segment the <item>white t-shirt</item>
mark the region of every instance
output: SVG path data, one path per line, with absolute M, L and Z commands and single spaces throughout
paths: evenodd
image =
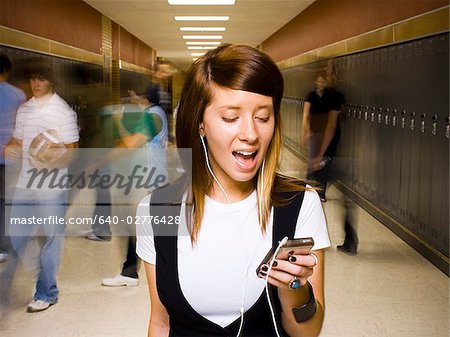
M 66 144 L 78 142 L 79 138 L 77 119 L 77 115 L 63 99 L 55 93 L 44 107 L 39 106 L 37 100 L 33 97 L 18 108 L 16 119 L 16 124 L 13 135 L 17 139 L 22 140 L 22 167 L 18 183 L 18 187 L 26 188 L 32 175 L 28 171 L 32 168 L 28 160 L 28 152 L 31 142 L 40 133 L 52 129 L 56 130 L 59 136 L 59 140 Z M 67 172 L 67 168 L 60 168 L 54 182 L 58 182 Z M 40 179 L 34 179 L 31 188 L 37 188 Z M 50 179 L 48 177 L 42 187 L 45 188 Z
M 259 264 L 272 246 L 273 210 L 265 236 L 262 234 L 258 221 L 256 191 L 242 201 L 231 204 L 220 203 L 206 196 L 204 216 L 197 243 L 192 247 L 190 237 L 186 235 L 178 237 L 178 271 L 181 288 L 185 297 L 193 308 L 200 314 L 209 320 L 223 327 L 228 325 L 240 316 L 240 311 L 243 295 L 245 290 L 244 309 L 248 310 L 258 299 L 264 290 L 265 281 L 257 277 L 256 270 Z M 314 250 L 330 247 L 330 242 L 324 215 L 318 193 L 312 190 L 306 192 L 297 222 L 295 238 L 313 236 L 315 243 Z M 137 227 L 137 253 L 140 258 L 151 264 L 156 264 L 156 255 L 151 225 Z M 149 216 L 149 206 L 150 196 L 146 196 L 138 206 L 137 216 Z M 185 214 L 182 206 L 181 214 Z

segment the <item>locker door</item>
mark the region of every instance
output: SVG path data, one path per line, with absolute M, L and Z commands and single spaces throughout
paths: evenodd
M 437 63 L 436 52 L 437 43 L 435 38 L 431 38 L 421 42 L 420 53 L 415 54 L 422 69 L 427 69 L 421 72 L 420 85 L 420 91 L 424 96 L 421 103 L 422 112 L 420 116 L 419 133 L 419 154 L 420 158 L 419 175 L 419 190 L 420 188 L 419 200 L 418 221 L 419 233 L 429 240 L 431 236 L 430 222 L 432 174 L 432 141 L 431 134 L 429 127 L 432 122 L 430 114 L 433 104 L 428 97 L 434 97 L 434 93 L 438 92 L 439 88 L 439 74 L 441 66 Z
M 406 109 L 408 113 L 406 117 L 406 128 L 408 135 L 406 139 L 409 148 L 408 153 L 408 176 L 409 180 L 404 183 L 408 185 L 408 190 L 406 207 L 407 211 L 407 219 L 406 224 L 416 231 L 417 227 L 418 194 L 419 192 L 417 183 L 419 178 L 418 169 L 419 163 L 417 138 L 416 135 L 416 115 L 413 95 L 414 95 L 417 78 L 416 75 L 414 60 L 415 45 L 412 43 L 407 43 L 405 46 L 405 63 L 406 71 L 405 76 L 406 86 L 406 92 L 409 97 L 405 102 Z
M 402 183 L 405 184 L 403 178 L 405 151 L 406 153 L 405 144 L 403 140 L 405 132 L 405 117 L 406 113 L 404 110 L 407 97 L 407 92 L 405 86 L 405 80 L 407 69 L 405 66 L 405 49 L 402 44 L 395 47 L 395 60 L 393 61 L 393 65 L 396 70 L 397 79 L 396 83 L 397 89 L 396 94 L 397 98 L 393 103 L 391 122 L 393 137 L 394 148 L 392 153 L 393 157 L 391 199 L 391 208 L 394 213 L 395 217 L 401 221 L 407 220 L 404 214 L 406 209 L 406 203 L 405 199 L 406 193 L 402 192 Z M 401 205 L 403 202 L 403 213 Z
M 345 83 L 344 88 L 347 88 L 345 93 L 347 102 L 343 111 L 343 115 L 344 117 L 341 123 L 341 155 L 338 161 L 334 161 L 338 167 L 339 175 L 342 180 L 346 185 L 351 186 L 353 153 L 352 149 L 353 135 L 353 122 L 352 118 L 353 100 L 352 94 L 353 94 L 354 79 L 353 74 L 355 55 L 351 55 L 346 58 L 345 76 Z
M 390 208 L 396 218 L 399 218 L 400 185 L 401 179 L 402 162 L 401 157 L 402 143 L 401 134 L 401 130 L 399 126 L 399 112 L 397 108 L 393 108 L 390 121 L 391 125 L 392 140 L 391 159 L 391 187 Z
M 369 75 L 367 79 L 367 84 L 369 92 L 369 96 L 367 97 L 370 110 L 369 118 L 370 138 L 369 152 L 370 154 L 368 166 L 369 178 L 370 183 L 369 186 L 369 195 L 372 201 L 376 204 L 378 185 L 378 150 L 379 152 L 378 144 L 379 140 L 377 118 L 379 102 L 379 98 L 377 94 L 378 89 L 381 83 L 379 76 L 379 72 L 381 61 L 380 56 L 381 54 L 379 48 L 371 54 L 371 62 L 368 63 L 369 71 Z
M 361 93 L 357 88 L 361 86 L 361 79 L 360 75 L 361 65 L 361 54 L 356 54 L 354 60 L 352 70 L 352 77 L 354 81 L 354 89 L 355 89 L 352 93 L 352 97 L 355 104 L 352 111 L 351 121 L 352 121 L 352 129 L 351 149 L 352 147 L 351 155 L 352 161 L 351 159 L 352 166 L 351 170 L 352 174 L 351 179 L 351 187 L 358 192 L 359 172 L 360 159 L 359 156 L 359 151 L 360 143 L 359 145 L 360 133 L 358 119 L 357 120 L 358 112 L 358 107 L 361 103 L 360 99 Z
M 429 229 L 430 233 L 429 238 L 430 242 L 442 252 L 448 256 L 449 252 L 449 188 L 449 138 L 448 140 L 449 130 L 448 122 L 449 104 L 449 79 L 447 74 L 449 73 L 449 65 L 448 60 L 449 56 L 448 33 L 435 38 L 436 47 L 433 54 L 435 56 L 429 61 L 435 64 L 434 79 L 437 84 L 434 88 L 436 96 L 443 98 L 430 103 L 430 112 L 433 111 L 430 121 L 431 147 L 430 151 L 432 155 L 431 162 L 431 197 Z
M 408 198 L 410 191 L 409 192 L 410 174 L 410 145 L 411 131 L 409 127 L 409 118 L 412 108 L 409 100 L 408 99 L 411 93 L 411 79 L 409 74 L 412 70 L 410 66 L 410 60 L 412 57 L 412 44 L 401 44 L 398 49 L 397 67 L 402 76 L 399 82 L 399 93 L 402 105 L 399 117 L 399 129 L 401 142 L 400 149 L 400 159 L 401 165 L 399 191 L 399 216 L 403 223 L 407 224 L 409 220 Z
M 387 210 L 387 200 L 389 172 L 389 167 L 390 163 L 387 162 L 388 158 L 388 150 L 391 144 L 388 126 L 386 123 L 386 117 L 389 113 L 387 94 L 385 89 L 385 85 L 380 85 L 379 94 L 379 104 L 381 105 L 379 112 L 377 123 L 378 123 L 379 141 L 379 149 L 378 170 L 380 171 L 378 175 L 378 187 L 377 200 L 381 209 Z M 388 49 L 384 48 L 381 51 L 381 59 L 379 72 L 384 79 L 385 82 L 389 82 L 388 63 Z
M 385 200 L 385 204 L 388 211 L 395 212 L 395 207 L 396 201 L 394 201 L 395 195 L 399 178 L 399 166 L 400 166 L 397 155 L 396 155 L 399 149 L 399 144 L 396 135 L 396 116 L 397 110 L 396 106 L 398 103 L 399 98 L 397 96 L 398 87 L 393 79 L 393 78 L 402 76 L 396 68 L 397 50 L 397 46 L 387 47 L 388 59 L 386 67 L 386 71 L 389 77 L 388 83 L 385 89 L 386 103 L 389 109 L 385 110 L 384 123 L 388 137 L 387 141 L 386 156 L 385 175 L 386 179 Z
M 449 184 L 449 140 L 446 135 L 448 135 L 448 124 L 443 116 L 433 115 L 431 126 L 431 185 L 430 208 L 430 216 L 429 229 L 430 233 L 429 238 L 430 242 L 437 248 L 448 256 L 448 244 L 449 230 L 448 226 L 449 220 L 449 192 L 448 188 Z
M 370 129 L 370 115 L 369 106 L 365 105 L 362 112 L 361 127 L 362 128 L 361 137 L 362 164 L 361 179 L 362 185 L 361 192 L 364 197 L 369 198 L 370 184 L 370 168 L 371 164 L 370 159 Z
M 369 94 L 369 90 L 365 87 L 365 83 L 368 83 L 368 74 L 371 55 L 368 53 L 361 53 L 361 63 L 358 72 L 358 83 L 360 83 L 360 92 L 358 109 L 357 114 L 357 127 L 358 136 L 356 140 L 358 148 L 358 157 L 359 163 L 358 168 L 358 175 L 356 183 L 358 192 L 364 195 L 366 190 L 367 182 L 367 159 L 366 146 L 367 139 L 366 126 L 366 122 L 364 118 L 364 113 L 367 103 Z

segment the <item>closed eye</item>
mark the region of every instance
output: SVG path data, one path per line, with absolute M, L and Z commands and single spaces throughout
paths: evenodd
M 230 118 L 222 117 L 222 120 L 227 123 L 232 123 L 236 121 L 237 121 L 238 118 L 237 117 L 233 118 Z
M 256 117 L 257 120 L 261 122 L 266 123 L 270 120 L 270 117 Z

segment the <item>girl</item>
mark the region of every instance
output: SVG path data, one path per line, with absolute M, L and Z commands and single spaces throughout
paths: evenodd
M 194 63 L 188 73 L 180 101 L 176 125 L 177 145 L 179 149 L 185 148 L 192 149 L 192 168 L 188 157 L 180 151 L 181 161 L 191 180 L 182 178 L 171 186 L 154 192 L 142 201 L 137 212 L 138 217 L 153 216 L 152 226 L 138 226 L 137 252 L 145 264 L 151 300 L 151 313 L 148 336 L 317 336 L 321 329 L 324 311 L 324 249 L 330 245 L 322 208 L 317 193 L 303 183 L 276 173 L 281 146 L 280 105 L 283 92 L 283 80 L 280 71 L 268 56 L 251 47 L 239 45 L 223 45 L 209 52 Z M 277 259 L 258 276 L 255 271 L 269 249 L 284 237 L 314 237 L 314 254 L 290 256 L 288 260 Z M 161 224 L 169 218 L 177 220 L 172 223 Z

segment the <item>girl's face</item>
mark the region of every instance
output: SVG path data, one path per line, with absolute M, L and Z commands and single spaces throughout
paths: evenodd
M 228 89 L 216 86 L 213 89 L 213 98 L 210 105 L 206 108 L 200 130 L 200 134 L 206 136 L 209 157 L 212 170 L 225 189 L 243 185 L 253 184 L 253 179 L 262 163 L 274 133 L 275 119 L 273 108 L 272 97 L 262 95 L 245 91 Z

